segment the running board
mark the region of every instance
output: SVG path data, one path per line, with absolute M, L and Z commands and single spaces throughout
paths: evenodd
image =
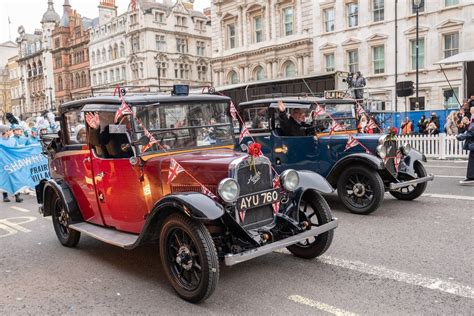
M 111 228 L 107 228 L 91 224 L 84 222 L 68 225 L 69 228 L 85 234 L 99 240 L 109 244 L 117 246 L 122 248 L 129 249 L 133 248 L 135 244 L 139 237 L 139 235 L 129 233 L 121 232 Z

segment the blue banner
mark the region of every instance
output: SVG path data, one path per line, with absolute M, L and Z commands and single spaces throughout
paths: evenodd
M 10 147 L 0 144 L 0 189 L 9 193 L 14 194 L 23 189 L 27 188 L 34 189 L 37 184 L 43 179 L 49 179 L 50 177 L 47 158 L 42 153 L 42 149 L 40 144 L 36 144 L 27 146 L 15 147 Z

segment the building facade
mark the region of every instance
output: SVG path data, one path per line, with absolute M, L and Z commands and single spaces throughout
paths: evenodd
M 53 0 L 48 0 L 48 10 L 45 12 L 41 21 L 42 29 L 38 29 L 32 34 L 26 34 L 24 27 L 20 26 L 18 30 L 19 36 L 17 39 L 18 47 L 18 63 L 20 68 L 21 94 L 24 101 L 23 116 L 28 117 L 35 116 L 46 110 L 54 109 L 54 98 L 55 92 L 54 85 L 53 66 L 51 50 L 51 39 L 53 30 L 60 19 L 59 15 L 54 11 Z
M 132 86 L 146 90 L 168 90 L 173 84 L 184 83 L 194 86 L 209 85 L 211 81 L 210 68 L 211 45 L 209 20 L 203 13 L 194 10 L 191 2 L 178 0 L 174 3 L 167 1 L 160 3 L 152 1 L 137 1 L 136 4 L 131 3 L 126 13 L 117 17 L 115 0 L 101 0 L 99 7 L 99 24 L 91 30 L 91 43 L 90 47 L 91 65 L 91 73 L 93 89 L 99 92 L 104 89 L 108 91 L 118 84 Z
M 212 72 L 214 85 L 219 86 L 270 79 L 288 78 L 311 74 L 315 72 L 313 64 L 313 1 L 307 0 L 265 0 L 247 1 L 213 0 L 211 9 L 212 31 Z
M 336 70 L 352 72 L 360 70 L 366 78 L 370 98 L 388 101 L 383 108 L 387 110 L 395 110 L 395 81 L 416 81 L 416 11 L 411 0 L 399 0 L 397 6 L 395 1 L 381 0 L 367 0 L 349 1 L 316 1 L 313 8 L 314 20 L 314 63 L 316 72 L 330 72 Z M 419 31 L 418 52 L 419 78 L 419 95 L 418 106 L 415 96 L 397 98 L 397 111 L 460 107 L 455 97 L 445 99 L 444 91 L 449 90 L 450 86 L 439 66 L 433 63 L 460 52 L 474 50 L 474 2 L 467 0 L 434 0 L 422 2 L 419 12 Z M 462 68 L 460 63 L 443 67 L 456 95 L 460 101 L 466 97 L 464 93 Z M 397 32 L 395 28 L 395 14 L 397 14 Z
M 89 46 L 89 30 L 97 20 L 89 19 L 81 16 L 77 11 L 73 10 L 68 0 L 66 0 L 63 6 L 63 15 L 59 23 L 52 32 L 52 45 L 53 65 L 55 85 L 55 94 L 56 104 L 61 104 L 65 102 L 91 96 L 91 91 Z
M 17 117 L 21 116 L 23 105 L 23 100 L 21 97 L 20 69 L 17 62 L 18 56 L 14 56 L 9 58 L 7 66 L 8 71 L 9 75 L 9 80 L 11 100 L 11 105 L 10 112 Z

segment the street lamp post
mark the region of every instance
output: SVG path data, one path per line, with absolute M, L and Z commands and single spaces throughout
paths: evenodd
M 416 99 L 415 108 L 419 108 L 419 10 L 421 6 L 422 0 L 413 0 L 413 4 L 416 11 Z
M 160 81 L 161 73 L 161 63 L 159 59 L 157 57 L 156 59 L 157 72 L 158 82 L 158 88 L 160 93 L 161 89 L 161 85 Z
M 50 110 L 54 112 L 55 110 L 53 103 L 52 95 L 52 91 L 53 89 L 50 85 L 47 89 L 49 90 L 49 96 L 50 106 Z

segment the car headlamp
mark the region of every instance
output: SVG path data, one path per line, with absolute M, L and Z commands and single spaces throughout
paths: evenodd
M 387 156 L 387 150 L 384 145 L 378 145 L 376 149 L 378 156 L 383 159 Z
M 406 143 L 400 146 L 400 150 L 403 155 L 407 155 L 410 151 L 411 149 L 411 145 L 408 143 Z
M 294 170 L 292 169 L 288 169 L 283 172 L 280 177 L 282 185 L 287 191 L 295 191 L 299 184 L 299 177 L 298 173 Z
M 230 203 L 236 201 L 240 193 L 240 189 L 239 185 L 236 180 L 235 180 L 231 178 L 226 178 L 222 180 L 221 180 L 218 186 L 218 193 L 221 198 L 226 202 Z

